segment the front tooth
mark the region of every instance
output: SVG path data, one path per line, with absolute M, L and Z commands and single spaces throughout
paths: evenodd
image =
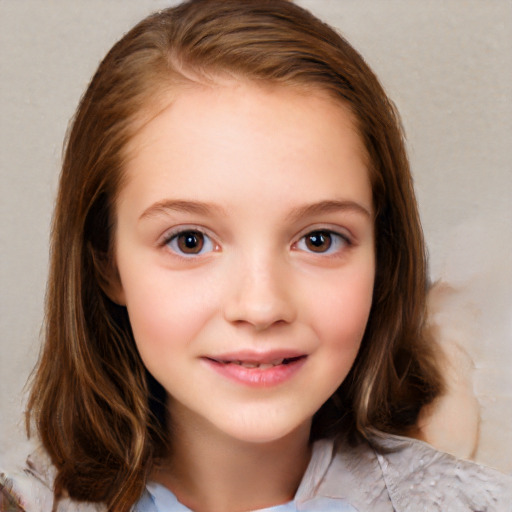
M 264 363 L 259 365 L 259 368 L 263 370 L 267 369 L 272 368 L 275 366 L 273 363 Z
M 255 362 L 241 362 L 240 364 L 245 367 L 248 368 L 256 368 L 260 366 L 259 363 Z
M 274 366 L 281 365 L 283 363 L 284 359 L 285 358 L 280 358 L 282 359 L 278 359 L 271 361 L 271 364 Z

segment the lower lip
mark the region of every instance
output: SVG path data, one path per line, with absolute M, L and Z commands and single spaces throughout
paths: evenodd
M 223 376 L 242 384 L 253 387 L 269 387 L 281 384 L 292 378 L 295 373 L 305 364 L 306 356 L 287 364 L 277 365 L 271 368 L 262 369 L 256 368 L 247 368 L 240 365 L 227 363 L 220 363 L 214 360 L 206 358 L 202 359 L 208 366 Z

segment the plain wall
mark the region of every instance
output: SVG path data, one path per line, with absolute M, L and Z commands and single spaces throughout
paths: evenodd
M 448 281 L 458 292 L 447 317 L 456 319 L 454 333 L 474 360 L 474 388 L 482 408 L 481 437 L 477 460 L 512 472 L 512 180 L 511 176 L 512 94 L 512 2 L 505 0 L 303 0 L 297 1 L 340 30 L 363 55 L 376 72 L 402 114 L 430 257 L 432 278 Z M 1 232 L 0 435 L 0 455 L 13 448 L 21 438 L 22 388 L 38 356 L 47 265 L 49 227 L 60 165 L 62 141 L 76 105 L 98 63 L 113 43 L 141 17 L 173 2 L 147 0 L 0 0 L 0 112 Z

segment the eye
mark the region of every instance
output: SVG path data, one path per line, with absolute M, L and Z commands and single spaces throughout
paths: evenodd
M 209 236 L 202 232 L 197 230 L 185 230 L 170 235 L 165 243 L 172 251 L 178 254 L 186 256 L 196 256 L 213 251 L 215 247 L 213 242 Z
M 316 230 L 308 233 L 301 238 L 296 244 L 296 248 L 303 251 L 321 254 L 330 254 L 335 253 L 342 249 L 345 246 L 350 245 L 350 242 L 347 237 L 328 230 Z

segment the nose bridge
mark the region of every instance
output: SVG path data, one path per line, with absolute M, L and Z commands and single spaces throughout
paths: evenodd
M 269 250 L 259 248 L 239 256 L 233 272 L 231 292 L 225 306 L 226 319 L 232 322 L 252 324 L 256 329 L 261 330 L 277 323 L 290 323 L 294 317 L 294 307 L 288 292 L 289 284 L 286 266 L 281 258 Z

